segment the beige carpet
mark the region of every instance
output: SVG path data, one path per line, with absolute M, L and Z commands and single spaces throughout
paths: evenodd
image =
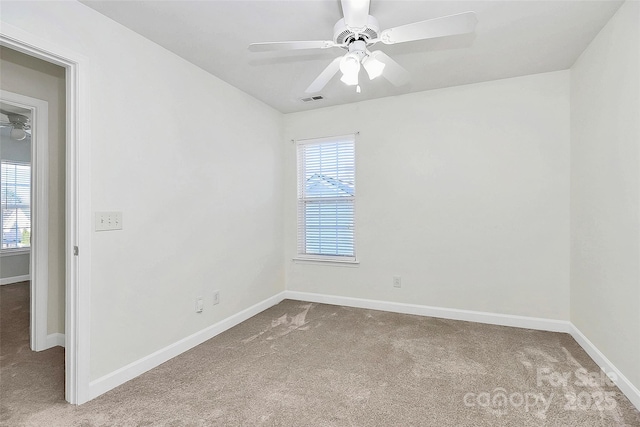
M 5 378 L 24 374 L 24 370 L 5 364 L 4 316 L 3 312 L 2 407 L 2 425 L 61 426 L 463 426 L 640 426 L 640 414 L 616 388 L 606 384 L 595 364 L 569 335 L 396 314 L 287 300 L 188 352 L 80 407 L 69 406 L 60 400 L 44 402 L 36 398 L 45 386 L 41 381 L 22 383 L 14 377 L 5 384 Z M 584 373 L 595 373 L 591 384 L 580 384 Z M 13 389 L 32 388 L 16 396 Z
M 40 352 L 31 352 L 29 340 L 29 318 L 30 314 L 29 281 L 14 284 L 0 286 L 0 425 L 17 426 L 22 424 L 22 417 L 28 414 L 42 411 L 64 402 L 64 350 L 61 346 Z

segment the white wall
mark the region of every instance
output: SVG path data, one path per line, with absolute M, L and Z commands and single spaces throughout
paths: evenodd
M 30 252 L 8 253 L 8 252 L 0 255 L 0 285 L 18 283 L 27 280 L 30 273 Z
M 92 234 L 91 325 L 91 379 L 97 379 L 254 304 L 284 289 L 282 218 L 282 116 L 278 112 L 144 38 L 77 2 L 8 2 L 2 6 L 2 21 L 89 58 L 90 125 L 92 210 L 97 211 L 123 211 L 124 230 Z M 205 296 L 205 312 L 195 314 L 195 298 Z M 212 290 L 220 290 L 220 305 L 212 307 Z
M 285 115 L 285 135 L 287 139 L 322 137 L 360 131 L 356 144 L 357 169 L 356 236 L 358 267 L 352 268 L 291 262 L 296 250 L 296 209 L 295 144 L 286 143 L 285 217 L 287 288 L 292 290 L 444 307 L 569 320 L 569 71 L 563 71 L 399 96 Z M 402 276 L 402 289 L 392 288 L 392 275 Z
M 49 159 L 48 164 L 49 174 L 48 178 L 49 192 L 48 208 L 49 212 L 48 225 L 48 281 L 47 334 L 65 333 L 65 132 L 65 71 L 62 67 L 28 56 L 7 48 L 0 48 L 0 66 L 2 73 L 0 84 L 1 89 L 49 102 L 48 103 L 48 129 L 47 138 Z
M 640 95 L 640 9 L 638 1 L 627 1 L 619 10 L 580 57 L 571 70 L 571 240 L 572 246 L 571 269 L 571 320 L 636 387 L 640 388 L 640 205 L 639 193 Z

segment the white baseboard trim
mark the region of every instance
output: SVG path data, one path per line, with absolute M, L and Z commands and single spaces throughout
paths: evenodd
M 117 370 L 100 378 L 90 382 L 88 401 L 154 368 L 180 354 L 206 341 L 269 308 L 281 302 L 284 298 L 284 292 L 279 293 L 227 318 L 189 336 Z
M 65 347 L 65 335 L 61 333 L 54 333 L 46 336 L 46 345 L 45 349 L 48 349 L 57 346 Z
M 0 286 L 3 285 L 7 285 L 31 280 L 31 278 L 29 274 L 25 275 L 17 276 L 10 277 L 0 279 Z
M 616 377 L 615 383 L 618 387 L 627 397 L 636 408 L 640 411 L 640 390 L 633 385 L 608 359 L 576 326 L 572 324 L 572 329 L 571 334 L 576 341 L 587 353 L 605 373 L 614 373 Z
M 468 310 L 454 309 L 412 304 L 331 295 L 292 291 L 284 291 L 285 298 L 289 299 L 320 303 L 378 310 L 399 313 L 466 321 L 489 324 L 547 331 L 568 333 L 572 332 L 572 324 L 568 321 L 492 313 Z
M 568 321 L 455 309 L 349 297 L 293 291 L 283 291 L 238 313 L 115 371 L 91 382 L 89 386 L 89 400 L 94 398 L 138 376 L 221 333 L 286 299 L 345 306 L 432 317 L 538 330 L 569 333 L 596 363 L 607 372 L 613 372 L 617 377 L 616 385 L 640 411 L 640 392 L 586 337 L 578 328 Z M 52 334 L 47 337 L 47 346 L 64 345 L 64 334 Z

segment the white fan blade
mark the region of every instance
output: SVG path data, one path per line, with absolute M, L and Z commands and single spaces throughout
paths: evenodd
M 249 50 L 253 52 L 282 51 L 287 50 L 312 49 L 324 49 L 338 46 L 332 41 L 288 41 L 284 42 L 275 42 L 253 43 L 249 45 Z
M 340 56 L 333 60 L 320 74 L 311 84 L 305 91 L 307 93 L 315 93 L 321 91 L 326 85 L 340 69 L 340 62 L 343 56 Z
M 395 86 L 402 86 L 410 82 L 410 74 L 400 65 L 397 62 L 381 51 L 375 51 L 370 54 L 374 58 L 385 64 L 382 75 L 384 77 Z
M 352 29 L 364 29 L 367 24 L 369 12 L 369 0 L 341 0 L 344 18 L 346 26 Z
M 469 33 L 474 31 L 477 23 L 477 18 L 474 12 L 464 12 L 466 13 L 457 14 L 418 22 L 388 29 L 383 31 L 378 39 L 386 44 L 391 44 L 439 37 Z

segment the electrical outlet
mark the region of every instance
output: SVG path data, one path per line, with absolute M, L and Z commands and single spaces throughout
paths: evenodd
M 203 297 L 200 296 L 196 298 L 196 305 L 195 309 L 196 313 L 202 313 L 204 308 L 204 306 Z
M 393 276 L 393 287 L 397 288 L 401 288 L 401 276 Z
M 213 294 L 213 305 L 215 305 L 219 304 L 220 300 L 220 298 L 219 291 L 215 290 Z

